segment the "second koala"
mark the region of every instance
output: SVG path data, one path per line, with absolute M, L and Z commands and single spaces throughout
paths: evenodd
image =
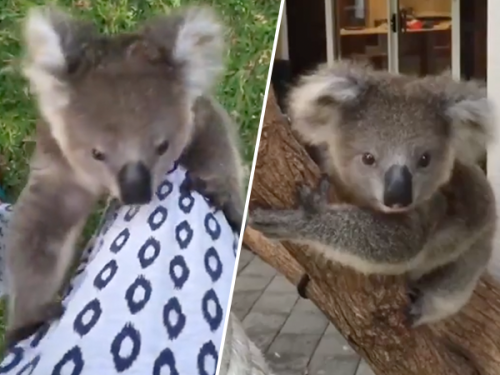
M 497 217 L 493 191 L 483 171 L 477 166 L 476 161 L 484 155 L 486 144 L 495 135 L 492 110 L 484 88 L 473 82 L 459 82 L 446 75 L 420 78 L 375 71 L 368 67 L 343 61 L 330 68 L 322 67 L 314 73 L 303 78 L 291 92 L 289 109 L 293 129 L 305 143 L 316 146 L 322 151 L 321 165 L 326 175 L 316 190 L 304 186 L 299 189 L 300 208 L 285 210 L 254 210 L 248 223 L 271 239 L 288 240 L 310 245 L 327 258 L 351 267 L 365 274 L 407 275 L 411 305 L 408 316 L 410 326 L 435 322 L 458 312 L 468 301 L 490 258 Z M 328 205 L 327 192 L 330 181 L 334 183 L 347 204 Z
M 199 189 L 224 211 L 233 228 L 239 232 L 244 207 L 241 162 L 237 141 L 237 131 L 226 112 L 211 95 L 212 89 L 224 66 L 224 29 L 213 10 L 205 7 L 184 8 L 146 22 L 140 30 L 134 33 L 105 36 L 96 32 L 93 27 L 53 7 L 31 9 L 25 24 L 26 57 L 23 71 L 36 98 L 41 116 L 37 126 L 37 140 L 28 181 L 15 206 L 7 240 L 6 262 L 9 285 L 9 307 L 6 337 L 10 345 L 34 332 L 41 324 L 61 314 L 61 305 L 55 299 L 75 254 L 75 243 L 86 220 L 98 198 L 106 194 L 126 204 L 145 204 L 151 200 L 157 185 L 177 160 L 188 170 L 191 177 L 187 188 Z

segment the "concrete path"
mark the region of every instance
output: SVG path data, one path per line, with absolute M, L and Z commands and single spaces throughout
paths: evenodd
M 242 321 L 248 335 L 263 352 L 277 375 L 374 375 L 367 365 L 349 346 L 345 340 L 313 303 L 299 297 L 294 286 L 272 268 L 248 250 L 243 248 L 238 267 L 238 272 L 232 304 L 232 310 Z

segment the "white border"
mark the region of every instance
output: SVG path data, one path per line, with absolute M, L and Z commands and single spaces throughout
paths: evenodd
M 248 186 L 246 201 L 243 216 L 242 226 L 239 237 L 239 240 L 232 282 L 228 304 L 226 307 L 226 313 L 221 343 L 218 358 L 217 368 L 215 374 L 218 375 L 220 370 L 224 348 L 225 338 L 230 317 L 232 301 L 240 256 L 243 239 L 243 234 L 245 229 L 249 202 L 251 194 L 251 187 L 252 187 L 256 163 L 265 113 L 267 101 L 277 46 L 285 0 L 281 0 L 275 35 L 272 53 L 269 66 L 267 82 L 264 96 L 262 106 L 258 132 L 255 146 L 254 155 Z

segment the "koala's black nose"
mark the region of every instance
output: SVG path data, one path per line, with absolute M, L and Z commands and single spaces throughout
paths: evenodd
M 142 162 L 136 162 L 132 163 L 129 163 L 122 167 L 118 174 L 118 181 L 122 203 L 126 205 L 131 204 L 144 204 L 149 203 L 152 197 L 152 178 L 149 170 Z
M 406 166 L 397 165 L 393 165 L 386 171 L 384 178 L 384 205 L 388 207 L 395 208 L 408 207 L 412 202 L 412 175 Z

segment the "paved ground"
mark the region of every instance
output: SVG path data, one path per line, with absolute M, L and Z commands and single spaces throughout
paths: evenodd
M 272 268 L 248 250 L 243 249 L 240 258 L 232 306 L 232 310 L 242 321 L 248 335 L 264 353 L 272 368 L 280 375 L 374 375 L 364 361 L 350 348 L 345 340 L 328 321 L 312 302 L 299 297 L 294 286 Z

